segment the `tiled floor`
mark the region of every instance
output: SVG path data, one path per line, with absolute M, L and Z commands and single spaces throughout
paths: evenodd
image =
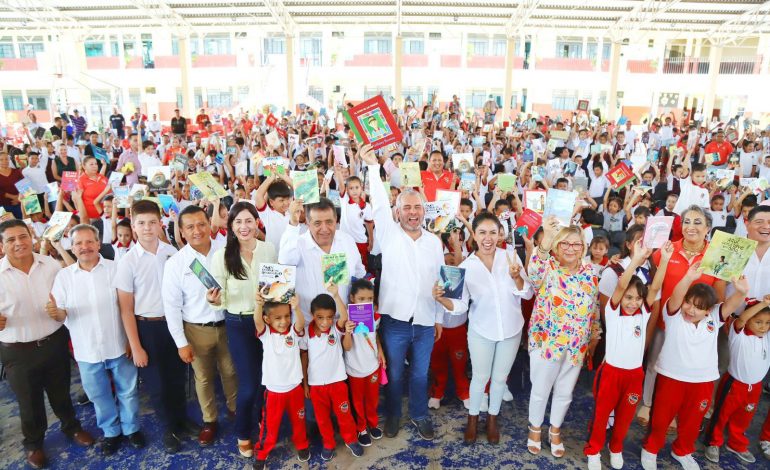
M 365 450 L 365 456 L 356 460 L 343 445 L 338 446 L 336 458 L 327 464 L 319 458 L 320 442 L 314 441 L 311 447 L 313 453 L 309 465 L 297 461 L 289 440 L 283 438 L 267 463 L 270 469 L 302 469 L 306 468 L 399 470 L 404 469 L 568 469 L 585 468 L 582 446 L 593 403 L 590 393 L 590 378 L 586 372 L 581 377 L 563 431 L 567 452 L 566 457 L 558 460 L 551 457 L 547 445 L 539 457 L 528 455 L 525 447 L 527 406 L 529 389 L 526 355 L 520 354 L 510 377 L 510 387 L 514 395 L 514 401 L 503 405 L 501 416 L 503 429 L 501 442 L 499 446 L 484 445 L 485 439 L 481 434 L 479 444 L 469 447 L 461 443 L 466 414 L 461 403 L 453 398 L 445 399 L 441 410 L 431 412 L 438 433 L 434 442 L 421 441 L 406 420 L 397 439 L 384 438 Z M 182 452 L 172 456 L 164 454 L 160 441 L 161 435 L 156 417 L 143 401 L 143 429 L 150 443 L 146 449 L 139 452 L 124 446 L 117 454 L 105 459 L 96 448 L 82 449 L 68 443 L 60 432 L 57 419 L 51 414 L 45 448 L 54 469 L 233 469 L 250 468 L 250 463 L 237 456 L 231 423 L 224 419 L 220 438 L 214 446 L 202 449 L 193 441 L 186 441 Z M 0 469 L 25 469 L 16 404 L 6 382 L 0 382 Z M 640 469 L 639 460 L 640 442 L 643 430 L 633 423 L 624 453 L 627 469 Z M 725 454 L 720 465 L 708 464 L 700 452 L 696 457 L 705 469 L 770 468 L 770 462 L 761 459 L 753 467 L 743 467 L 733 455 Z M 78 407 L 78 415 L 86 428 L 98 435 L 92 405 Z M 770 398 L 765 394 L 749 434 L 754 443 L 767 410 Z M 668 446 L 659 457 L 660 468 L 681 468 L 668 457 Z M 200 420 L 200 413 L 193 396 L 188 404 L 191 415 Z M 74 371 L 73 391 L 79 391 L 78 377 Z

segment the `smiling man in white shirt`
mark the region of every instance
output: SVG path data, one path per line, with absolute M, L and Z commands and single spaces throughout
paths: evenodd
M 370 184 L 376 238 L 382 250 L 383 268 L 380 282 L 379 301 L 382 340 L 387 359 L 389 384 L 386 389 L 386 412 L 385 435 L 392 438 L 397 435 L 400 425 L 402 393 L 404 385 L 404 362 L 408 353 L 410 360 L 409 389 L 409 415 L 420 436 L 426 440 L 432 440 L 434 436 L 433 426 L 428 415 L 427 385 L 429 363 L 434 341 L 440 338 L 443 318 L 443 308 L 432 298 L 432 288 L 439 278 L 440 267 L 444 262 L 442 244 L 438 238 L 422 228 L 425 212 L 422 198 L 419 193 L 411 190 L 400 193 L 396 203 L 396 215 L 399 222 L 394 221 L 384 185 Z M 370 146 L 366 145 L 360 149 L 360 156 L 368 167 L 369 175 L 379 175 L 380 166 Z

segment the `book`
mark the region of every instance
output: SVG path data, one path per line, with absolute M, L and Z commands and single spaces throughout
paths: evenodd
M 442 265 L 440 268 L 439 277 L 439 282 L 445 291 L 443 297 L 450 299 L 460 299 L 462 296 L 464 286 L 465 272 L 464 268 L 453 266 Z
M 516 232 L 523 236 L 531 238 L 540 226 L 542 226 L 542 215 L 534 210 L 528 208 L 524 208 L 522 213 L 516 221 Z
M 500 189 L 503 193 L 512 192 L 516 187 L 516 176 L 512 174 L 504 173 L 499 173 L 497 179 L 497 184 Z
M 534 152 L 529 148 L 528 148 L 523 151 L 522 156 L 522 161 L 525 162 L 532 162 L 534 159 Z
M 281 144 L 280 137 L 277 131 L 276 132 L 275 130 L 265 135 L 265 138 L 267 145 L 270 148 L 276 148 L 280 147 Z
M 659 150 L 649 149 L 647 153 L 647 161 L 654 163 L 658 161 L 659 159 Z
M 325 286 L 328 283 L 333 283 L 337 285 L 346 285 L 350 283 L 350 277 L 345 253 L 331 253 L 327 254 L 323 254 L 321 258 L 321 267 L 323 275 L 323 282 Z
M 476 180 L 477 178 L 475 173 L 462 173 L 460 180 L 460 188 L 469 192 L 473 192 L 475 188 Z
M 196 258 L 191 262 L 190 266 L 189 266 L 191 270 L 201 282 L 207 290 L 212 288 L 221 289 L 221 287 L 215 279 L 201 262 Z
M 346 148 L 340 145 L 333 145 L 332 148 L 334 159 L 335 164 L 339 164 L 342 167 L 347 168 L 348 164 L 345 156 Z
M 374 315 L 374 305 L 371 303 L 366 303 L 362 304 L 348 304 L 348 316 L 350 321 L 356 324 L 354 331 L 354 334 L 359 334 L 374 333 L 376 330 Z
M 553 153 L 554 153 L 561 142 L 557 139 L 552 138 L 548 140 L 546 149 L 547 148 L 548 152 Z
M 437 190 L 436 195 L 436 200 L 433 202 L 428 202 L 424 204 L 425 216 L 425 226 L 427 230 L 433 233 L 447 233 L 458 226 L 455 217 L 459 210 L 460 202 L 460 195 L 459 191 Z
M 61 239 L 68 224 L 69 224 L 72 217 L 72 212 L 55 211 L 51 216 L 51 220 L 48 221 L 48 226 L 43 233 L 43 239 L 54 242 Z
M 543 216 L 544 219 L 552 215 L 558 219 L 561 225 L 570 226 L 576 200 L 577 192 L 566 191 L 550 188 L 547 192 Z
M 563 171 L 565 176 L 573 176 L 577 173 L 578 165 L 573 161 L 569 160 L 567 161 L 566 161 L 563 167 Z
M 587 112 L 589 108 L 589 101 L 587 100 L 579 100 L 577 106 L 577 111 L 580 111 Z
M 537 182 L 541 182 L 545 179 L 547 172 L 547 170 L 545 166 L 535 166 L 531 167 L 531 173 L 533 180 Z
M 228 196 L 227 192 L 218 181 L 217 182 L 209 172 L 201 172 L 199 173 L 193 174 L 188 177 L 191 183 L 195 185 L 205 198 L 212 201 L 218 199 Z
M 477 148 L 481 148 L 486 141 L 486 137 L 484 136 L 476 136 L 471 139 L 471 143 L 472 147 Z
M 164 190 L 170 186 L 171 180 L 171 166 L 154 166 L 152 167 L 148 167 L 146 171 L 147 179 L 147 183 L 150 189 L 155 191 Z
M 296 271 L 296 267 L 292 266 L 270 263 L 262 263 L 260 266 L 258 285 L 259 291 L 263 298 L 267 301 L 283 303 L 288 303 L 295 293 Z
M 663 216 L 657 216 L 649 217 L 646 225 L 643 240 L 643 245 L 647 248 L 651 248 L 655 249 L 660 248 L 669 240 L 671 230 L 675 217 L 662 215 Z
M 279 120 L 271 113 L 266 118 L 265 122 L 268 127 L 275 127 L 278 121 Z
M 14 183 L 14 185 L 18 191 L 18 195 L 20 199 L 24 198 L 31 195 L 36 195 L 36 193 L 32 186 L 31 180 L 24 178 Z
M 569 131 L 565 130 L 551 130 L 550 133 L 551 138 L 559 140 L 564 141 L 568 140 L 569 136 Z
M 461 173 L 473 172 L 474 168 L 474 162 L 472 153 L 453 153 L 452 156 L 452 163 L 454 171 Z
M 540 214 L 543 214 L 545 208 L 546 192 L 545 190 L 533 190 L 525 189 L 524 192 L 524 207 L 529 209 Z
M 618 190 L 622 188 L 633 181 L 635 177 L 634 174 L 625 162 L 622 162 L 617 165 L 608 171 L 606 177 L 610 183 L 614 190 Z
M 77 189 L 77 180 L 78 176 L 76 171 L 64 171 L 62 174 L 61 186 L 61 190 L 66 192 L 70 192 Z
M 110 159 L 107 152 L 104 148 L 97 146 L 98 145 L 89 144 L 91 148 L 93 155 L 98 159 L 109 165 L 110 163 Z
M 333 205 L 338 208 L 341 207 L 341 200 L 339 190 L 329 189 L 327 194 L 327 198 L 332 201 Z
M 124 185 L 116 187 L 113 191 L 114 193 L 114 199 L 118 209 L 130 207 L 129 198 L 130 187 Z
M 757 246 L 757 241 L 749 239 L 745 237 L 733 235 L 722 231 L 716 231 L 701 261 L 701 268 L 704 274 L 712 276 L 729 282 L 743 274 L 743 272 Z
M 422 183 L 419 163 L 415 162 L 402 162 L 399 168 L 401 175 L 401 184 L 403 188 L 421 187 Z
M 714 153 L 709 153 L 705 155 L 706 160 L 711 163 L 714 164 L 719 162 L 721 158 L 719 153 L 717 152 L 712 152 Z
M 714 180 L 716 184 L 719 189 L 724 190 L 728 189 L 734 182 L 735 170 L 727 169 L 720 169 L 715 170 L 714 176 Z
M 285 158 L 281 157 L 274 156 L 272 157 L 266 157 L 260 161 L 262 161 L 263 169 L 263 174 L 267 177 L 272 176 L 273 169 L 279 174 L 285 174 L 288 162 Z
M 166 194 L 159 194 L 158 199 L 161 205 L 163 211 L 166 215 L 170 215 L 172 211 L 178 215 L 180 211 L 178 206 L 173 196 Z
M 357 140 L 363 144 L 370 144 L 374 150 L 399 142 L 404 138 L 395 119 L 382 96 L 377 95 L 343 112 L 344 116 Z
M 33 214 L 42 212 L 39 200 L 36 194 L 32 194 L 20 199 L 23 207 L 24 213 L 28 216 Z
M 754 178 L 740 177 L 739 180 L 739 186 L 745 188 L 751 188 L 757 179 L 758 178 Z
M 174 171 L 187 172 L 189 166 L 189 162 L 188 157 L 182 154 L 176 154 L 171 164 Z
M 770 184 L 768 182 L 765 178 L 756 178 L 754 182 L 751 183 L 752 192 L 756 195 L 758 195 L 766 191 L 770 188 Z
M 303 204 L 311 204 L 319 202 L 320 197 L 317 171 L 311 170 L 309 171 L 292 171 L 291 176 L 294 187 L 294 199 L 303 199 Z
M 578 192 L 584 192 L 588 191 L 588 178 L 584 176 L 576 176 L 572 181 L 572 189 Z
M 433 132 L 433 140 L 439 140 L 443 139 L 443 131 L 438 130 Z
M 0 222 L 3 222 L 7 220 L 11 220 L 15 218 L 11 212 L 7 212 L 3 207 L 0 207 Z
M 48 202 L 55 202 L 58 200 L 60 193 L 59 182 L 51 182 L 46 185 L 46 192 L 48 195 Z
M 113 171 L 110 175 L 108 181 L 109 186 L 114 189 L 117 186 L 119 186 L 123 179 L 125 175 L 122 173 L 118 171 Z
M 147 185 L 137 183 L 132 185 L 130 190 L 129 195 L 133 202 L 146 198 L 149 194 L 147 189 Z

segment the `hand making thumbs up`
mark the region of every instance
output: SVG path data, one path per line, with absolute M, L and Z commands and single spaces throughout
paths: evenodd
M 58 308 L 56 301 L 52 294 L 49 293 L 49 302 L 47 303 L 45 308 L 48 315 L 53 319 L 60 322 L 64 321 L 66 317 L 66 311 Z

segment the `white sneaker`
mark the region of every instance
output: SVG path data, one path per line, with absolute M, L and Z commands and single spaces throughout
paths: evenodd
M 704 416 L 704 419 L 711 419 L 711 416 L 712 418 L 714 412 L 714 408 L 712 407 L 711 407 Z
M 690 454 L 683 456 L 677 456 L 672 450 L 671 456 L 674 460 L 678 461 L 682 466 L 684 470 L 700 470 L 700 466 L 694 458 L 692 454 Z
M 588 457 L 588 462 L 587 466 L 588 470 L 601 470 L 602 467 L 600 457 L 601 457 L 600 453 L 596 453 L 598 454 L 590 455 Z
M 470 399 L 468 398 L 469 399 L 462 400 L 463 405 L 466 410 L 469 410 L 470 408 Z
M 489 402 L 489 398 L 488 394 L 485 393 L 481 402 L 480 407 L 480 412 L 488 412 Z
M 759 441 L 759 446 L 763 454 L 766 459 L 770 460 L 770 441 Z
M 434 409 L 438 410 L 440 407 L 440 399 L 438 398 L 430 398 L 428 402 L 428 408 Z
M 614 453 L 610 452 L 610 459 L 611 467 L 614 469 L 622 469 L 624 464 L 623 456 L 622 452 L 618 453 Z
M 513 400 L 513 396 L 509 389 L 506 386 L 506 388 L 503 395 L 503 401 L 508 402 L 514 401 Z
M 644 470 L 657 470 L 657 455 L 649 452 L 642 448 L 641 455 L 641 465 Z

